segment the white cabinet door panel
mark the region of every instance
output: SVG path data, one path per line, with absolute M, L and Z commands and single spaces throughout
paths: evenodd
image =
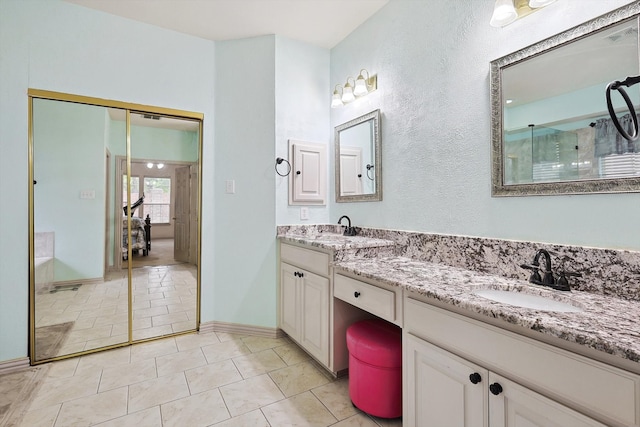
M 502 390 L 498 395 L 491 394 L 489 400 L 489 418 L 491 427 L 604 427 L 606 426 L 558 403 L 551 400 L 492 372 L 489 376 L 489 384 L 499 384 Z
M 405 334 L 405 362 L 404 366 L 405 384 L 405 399 L 404 421 L 406 425 L 420 427 L 439 426 L 488 427 L 488 371 L 476 365 L 428 343 L 410 334 Z M 480 381 L 474 384 L 469 377 L 473 374 L 478 374 Z

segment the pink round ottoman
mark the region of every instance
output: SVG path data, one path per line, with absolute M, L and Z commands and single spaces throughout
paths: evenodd
M 354 323 L 347 330 L 347 345 L 349 352 L 349 393 L 353 404 L 361 410 L 369 414 L 383 418 L 394 418 L 402 416 L 402 360 L 401 329 L 393 324 L 380 319 L 370 319 Z

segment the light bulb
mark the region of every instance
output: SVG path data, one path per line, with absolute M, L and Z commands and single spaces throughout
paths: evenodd
M 355 99 L 352 86 L 347 82 L 344 87 L 342 97 L 342 102 L 344 103 L 348 103 L 354 101 Z
M 356 80 L 355 83 L 355 87 L 353 92 L 355 96 L 362 96 L 367 94 L 368 92 L 366 81 L 362 74 L 360 74 Z
M 548 5 L 556 1 L 557 0 L 529 0 L 529 7 L 532 8 L 540 8 Z
M 493 14 L 491 18 L 490 25 L 494 27 L 502 27 L 507 25 L 515 21 L 518 16 L 514 6 L 512 0 L 496 0 Z
M 162 163 L 158 163 L 157 166 L 158 169 L 162 169 L 164 166 L 164 164 Z
M 336 85 L 336 87 L 333 93 L 332 97 L 331 108 L 335 108 L 338 107 L 343 106 L 343 101 L 342 103 L 341 95 L 339 92 L 337 88 L 340 85 Z
M 149 169 L 153 168 L 154 164 L 150 162 L 146 165 Z

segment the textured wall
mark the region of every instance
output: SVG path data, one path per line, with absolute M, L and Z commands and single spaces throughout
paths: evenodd
M 28 337 L 28 208 L 27 91 L 28 87 L 200 112 L 205 114 L 203 161 L 205 165 L 213 165 L 213 115 L 214 43 L 201 39 L 135 22 L 60 1 L 42 0 L 24 1 L 0 0 L 0 128 L 0 361 L 26 357 Z M 203 173 L 203 212 L 213 212 L 213 168 L 209 166 Z M 202 263 L 202 299 L 213 298 L 211 263 Z M 212 259 L 214 242 L 211 238 L 202 242 L 203 260 Z M 202 218 L 202 229 L 212 231 L 213 214 Z
M 328 50 L 276 35 L 276 98 L 275 102 L 276 114 L 276 156 L 291 160 L 288 155 L 288 140 L 293 139 L 330 145 L 330 119 L 328 101 L 330 54 Z M 288 206 L 288 177 L 279 177 L 273 170 L 275 157 L 269 165 L 269 173 L 276 177 L 276 224 L 323 223 L 329 220 L 329 204 L 322 206 L 309 206 L 309 220 L 300 220 L 300 206 Z M 279 171 L 286 172 L 285 163 L 278 167 Z M 329 198 L 332 193 L 329 187 L 327 192 Z M 331 164 L 330 158 L 326 164 Z
M 347 213 L 356 225 L 397 229 L 613 248 L 640 249 L 638 233 L 628 231 L 635 218 L 640 217 L 639 194 L 627 194 L 491 198 L 489 68 L 491 61 L 628 3 L 622 0 L 596 1 L 561 0 L 500 30 L 488 25 L 494 2 L 487 0 L 447 0 L 413 1 L 392 1 L 331 51 L 331 85 L 344 82 L 347 76 L 356 76 L 361 67 L 378 74 L 378 91 L 346 107 L 331 110 L 331 125 L 336 126 L 376 108 L 381 108 L 384 176 L 384 201 L 369 203 L 332 204 L 331 219 Z

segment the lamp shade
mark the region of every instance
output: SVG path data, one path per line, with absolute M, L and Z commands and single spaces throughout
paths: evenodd
M 335 91 L 332 97 L 331 106 L 331 108 L 334 108 L 342 106 L 343 104 L 341 97 L 341 95 L 336 91 Z
M 344 87 L 342 97 L 342 101 L 343 103 L 347 103 L 351 102 L 355 100 L 355 98 L 352 86 L 348 83 L 346 83 Z
M 502 27 L 507 25 L 515 21 L 518 16 L 514 6 L 512 0 L 496 0 L 494 7 L 494 11 L 490 21 L 490 25 L 494 27 Z
M 343 104 L 341 94 L 338 90 L 338 87 L 342 85 L 336 85 L 332 96 L 331 107 L 332 108 L 343 106 Z
M 356 80 L 355 83 L 355 87 L 353 92 L 355 96 L 362 96 L 367 94 L 368 92 L 366 81 L 362 74 L 360 74 Z
M 557 0 L 529 0 L 529 7 L 532 8 L 538 8 L 546 6 L 556 1 Z

